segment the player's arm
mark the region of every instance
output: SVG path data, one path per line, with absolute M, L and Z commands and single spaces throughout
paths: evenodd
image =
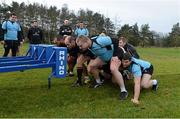
M 135 77 L 134 82 L 134 96 L 132 100 L 133 103 L 135 104 L 139 104 L 139 99 L 140 91 L 140 87 L 141 77 Z
M 138 105 L 139 103 L 140 90 L 141 86 L 140 83 L 141 85 L 141 78 L 142 74 L 141 69 L 139 65 L 133 65 L 132 70 L 132 72 L 134 76 L 134 96 L 132 100 L 131 100 L 133 103 Z

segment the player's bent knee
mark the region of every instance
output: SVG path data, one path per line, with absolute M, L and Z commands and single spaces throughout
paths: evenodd
M 145 83 L 141 83 L 141 87 L 144 88 L 149 88 L 149 86 Z

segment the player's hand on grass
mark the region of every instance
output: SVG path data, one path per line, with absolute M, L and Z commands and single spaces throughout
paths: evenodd
M 136 99 L 131 99 L 131 102 L 133 102 L 133 104 L 138 105 L 141 103 Z

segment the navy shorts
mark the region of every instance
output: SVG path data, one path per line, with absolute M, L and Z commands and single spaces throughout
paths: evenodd
M 153 66 L 152 64 L 150 67 L 144 70 L 143 70 L 142 74 L 148 74 L 152 75 L 153 73 L 153 69 L 154 71 Z

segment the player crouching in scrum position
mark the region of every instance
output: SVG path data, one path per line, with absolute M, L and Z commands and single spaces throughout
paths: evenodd
M 95 88 L 100 86 L 102 85 L 102 81 L 100 80 L 99 73 L 99 69 L 97 68 L 101 67 L 106 64 L 110 63 L 110 67 L 114 82 L 116 82 L 119 86 L 121 90 L 120 95 L 120 99 L 124 100 L 125 99 L 127 98 L 127 92 L 125 88 L 124 83 L 122 76 L 120 72 L 118 72 L 118 68 L 116 68 L 117 66 L 114 64 L 118 64 L 116 62 L 118 62 L 119 65 L 118 65 L 119 68 L 120 63 L 121 63 L 116 56 L 114 58 L 114 46 L 112 39 L 108 36 L 98 36 L 94 38 L 91 38 L 91 39 L 85 36 L 79 36 L 76 40 L 77 45 L 78 45 L 81 50 L 87 50 L 87 49 L 91 51 L 96 57 L 95 59 L 91 59 L 89 64 L 88 65 L 88 73 L 93 75 L 96 81 L 93 87 Z
M 77 46 L 79 46 L 79 50 L 80 49 L 84 51 L 89 50 L 97 57 L 95 59 L 91 59 L 88 65 L 87 70 L 88 68 L 88 73 L 93 75 L 96 81 L 93 87 L 95 88 L 101 86 L 102 84 L 102 83 L 99 76 L 99 70 L 98 68 L 107 63 L 108 63 L 113 55 L 114 48 L 113 47 L 112 42 L 110 38 L 111 37 L 105 36 L 98 36 L 91 39 L 85 36 L 81 35 L 76 40 Z
M 158 87 L 158 85 L 157 80 L 150 80 L 153 73 L 153 68 L 152 64 L 144 60 L 138 59 L 137 59 L 133 57 L 128 53 L 125 53 L 123 56 L 122 62 L 123 66 L 123 68 L 127 68 L 133 75 L 134 77 L 134 95 L 133 99 L 131 99 L 132 102 L 137 105 L 141 103 L 139 103 L 139 99 L 140 91 L 141 87 L 146 89 L 152 87 L 152 89 L 156 91 Z

